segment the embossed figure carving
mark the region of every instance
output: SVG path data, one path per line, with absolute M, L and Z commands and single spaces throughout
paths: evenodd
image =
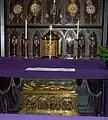
M 36 109 L 36 96 L 29 96 L 26 101 L 26 108 L 29 109 Z
M 49 81 L 49 80 L 43 84 L 43 82 L 40 82 L 37 80 L 33 81 L 31 81 L 27 84 L 24 84 L 22 98 L 23 101 L 21 102 L 23 103 L 21 107 L 22 107 L 21 113 L 33 113 L 55 115 L 64 115 L 68 116 L 73 115 L 78 115 L 77 106 L 77 102 L 76 97 L 77 95 L 75 90 L 76 88 L 76 81 L 70 81 L 67 85 L 67 82 L 63 81 L 58 82 L 58 84 L 54 81 Z
M 61 100 L 63 100 L 62 107 L 63 111 L 64 110 L 72 111 L 73 108 L 72 103 L 72 98 L 70 97 L 65 97 Z
M 61 99 L 58 97 L 52 96 L 50 99 L 50 109 L 53 110 L 60 110 L 61 108 L 61 104 L 60 103 Z
M 38 108 L 36 109 L 43 110 L 47 110 L 49 108 L 48 103 L 48 98 L 44 96 L 40 96 L 37 98 Z

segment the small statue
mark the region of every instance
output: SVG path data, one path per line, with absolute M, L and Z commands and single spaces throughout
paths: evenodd
M 13 36 L 12 39 L 12 47 L 13 45 L 12 52 L 12 56 L 15 57 L 17 56 L 17 47 L 16 49 L 18 41 L 17 40 L 16 36 Z

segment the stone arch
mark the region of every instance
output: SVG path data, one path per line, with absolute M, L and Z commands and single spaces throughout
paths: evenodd
M 12 37 L 14 36 L 19 40 L 19 31 L 16 29 L 11 29 L 8 33 L 8 55 L 9 57 L 12 56 Z M 19 42 L 20 41 L 18 41 L 18 42 Z

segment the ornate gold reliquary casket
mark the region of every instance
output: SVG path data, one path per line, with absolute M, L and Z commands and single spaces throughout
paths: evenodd
M 69 116 L 74 115 L 78 115 L 77 108 L 77 104 L 76 97 L 77 95 L 75 89 L 76 85 L 76 81 L 73 80 L 68 82 L 66 81 L 67 82 L 62 81 L 58 81 L 58 83 L 54 81 L 43 82 L 36 80 L 35 81 L 31 81 L 28 83 L 24 84 L 23 90 L 22 93 L 21 109 L 20 113 L 31 114 L 29 113 L 36 114 L 41 114 L 58 115 L 64 115 Z
M 52 31 L 50 31 L 42 37 L 42 57 L 47 58 L 51 58 L 49 57 L 54 58 L 58 58 L 59 56 L 59 38 L 60 40 L 59 36 Z

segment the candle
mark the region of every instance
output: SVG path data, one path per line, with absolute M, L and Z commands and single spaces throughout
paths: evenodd
M 79 37 L 79 20 L 78 18 L 77 29 L 77 34 L 76 39 L 80 38 Z
M 50 51 L 49 49 L 50 55 L 49 57 L 51 60 L 52 52 L 51 44 L 52 40 L 51 32 L 52 28 L 52 25 L 49 26 L 50 32 Z
M 27 39 L 27 19 L 25 19 L 25 39 Z
M 61 55 L 61 39 L 60 37 L 59 44 L 59 55 Z

